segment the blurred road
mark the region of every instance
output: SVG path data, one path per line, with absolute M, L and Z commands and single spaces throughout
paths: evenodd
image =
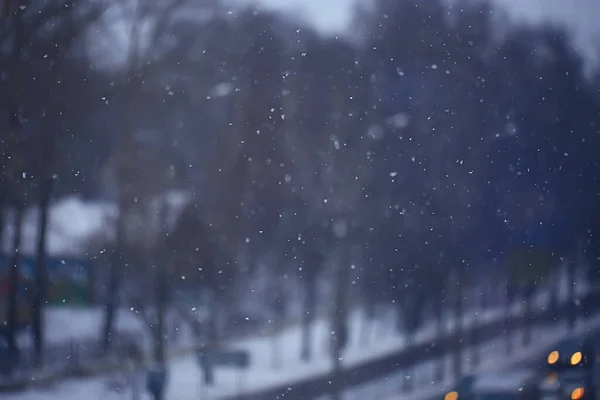
M 540 376 L 540 379 L 546 374 L 546 359 L 548 354 L 553 350 L 555 350 L 557 342 L 552 344 L 547 346 L 542 349 L 534 356 L 525 361 L 514 363 L 509 366 L 501 368 L 497 371 L 502 372 L 509 372 L 522 369 L 527 369 L 539 372 Z M 435 394 L 437 395 L 425 396 L 415 396 L 414 399 L 425 400 L 443 400 L 443 394 Z M 588 331 L 585 335 L 600 335 L 600 327 Z M 413 398 L 410 394 L 402 397 Z M 535 340 L 534 336 L 533 340 Z
M 546 359 L 548 354 L 553 350 L 555 350 L 556 344 L 552 344 L 554 345 L 547 346 L 544 350 L 540 352 L 539 356 L 532 358 L 525 362 L 514 364 L 511 369 L 529 369 L 537 371 L 542 372 L 546 371 Z M 600 335 L 600 327 L 588 331 L 590 332 L 583 335 L 587 336 L 591 335 L 596 336 Z

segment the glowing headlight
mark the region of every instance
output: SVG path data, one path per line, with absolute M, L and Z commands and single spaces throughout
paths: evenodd
M 560 355 L 558 351 L 553 351 L 548 355 L 547 362 L 551 365 L 557 363 L 560 357 Z
M 454 391 L 453 391 L 446 394 L 444 400 L 458 400 L 459 396 L 458 392 Z
M 571 400 L 579 400 L 583 398 L 584 394 L 584 388 L 578 388 L 574 390 L 573 391 L 571 394 Z
M 574 366 L 579 364 L 582 360 L 582 353 L 578 351 L 571 356 L 570 363 Z

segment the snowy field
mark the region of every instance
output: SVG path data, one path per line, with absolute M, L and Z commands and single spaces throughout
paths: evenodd
M 300 360 L 301 328 L 297 325 L 291 325 L 277 333 L 236 340 L 224 345 L 229 348 L 246 350 L 250 354 L 251 364 L 249 369 L 242 372 L 229 368 L 216 369 L 216 381 L 213 387 L 208 388 L 201 385 L 201 375 L 194 355 L 188 354 L 172 359 L 169 363 L 170 380 L 166 396 L 168 400 L 188 400 L 203 398 L 212 399 L 271 387 L 329 373 L 331 369 L 328 348 L 330 333 L 330 323 L 324 319 L 317 319 L 313 325 L 313 360 L 304 364 Z M 87 238 L 107 228 L 112 217 L 111 207 L 99 203 L 92 206 L 92 211 L 96 210 L 95 218 L 71 218 L 75 215 L 90 212 L 90 205 L 84 204 L 75 197 L 54 205 L 51 212 L 50 241 L 51 253 L 59 253 L 68 248 L 83 251 Z M 46 400 L 59 398 L 67 400 L 131 398 L 131 383 L 137 381 L 140 387 L 141 376 L 134 379 L 134 374 L 122 374 L 79 380 L 67 380 L 44 389 L 31 389 L 25 392 L 11 394 L 3 393 L 0 398 L 10 400 Z M 365 322 L 360 310 L 355 310 L 350 317 L 350 342 L 342 362 L 346 367 L 403 349 L 406 345 L 406 337 L 395 332 L 397 313 L 391 312 L 369 325 L 370 339 L 365 343 L 361 336 Z M 101 331 L 102 317 L 102 308 L 68 308 L 54 307 L 49 309 L 46 318 L 48 343 L 57 343 L 87 339 L 97 339 Z M 118 331 L 136 334 L 140 342 L 148 343 L 147 328 L 133 310 L 120 310 L 117 320 Z M 464 326 L 486 322 L 503 317 L 504 311 L 497 308 L 488 310 L 468 309 L 465 313 Z M 437 324 L 429 322 L 416 334 L 417 342 L 427 342 L 434 338 Z M 548 304 L 549 293 L 543 290 L 535 299 L 534 308 L 539 310 Z M 192 339 L 189 332 L 181 332 L 179 346 L 189 348 Z M 428 375 L 424 371 L 432 365 L 415 367 L 411 376 L 419 377 Z M 568 283 L 563 278 L 558 300 L 565 301 Z M 26 228 L 25 243 L 33 243 L 34 230 Z M 452 330 L 456 322 L 451 318 L 445 318 L 445 330 Z M 575 288 L 577 293 L 585 293 L 586 287 L 579 279 Z M 29 335 L 24 334 L 19 338 L 22 345 L 28 345 Z M 31 214 L 26 219 L 26 225 L 32 225 L 36 215 Z M 515 304 L 513 313 L 522 311 L 522 304 Z M 417 386 L 429 386 L 424 382 L 419 382 Z M 413 379 L 404 373 L 402 379 Z M 551 334 L 565 334 L 554 330 Z M 489 356 L 484 355 L 482 359 L 489 360 Z
M 101 331 L 103 319 L 103 307 L 94 307 L 48 306 L 44 313 L 46 341 L 48 343 L 58 343 L 67 342 L 72 340 L 93 339 L 99 339 Z M 139 318 L 127 309 L 121 309 L 117 314 L 115 326 L 117 331 L 134 334 L 138 334 L 146 329 L 140 318 Z M 21 346 L 29 346 L 31 339 L 31 334 L 25 330 L 19 333 L 19 341 Z
M 216 370 L 214 387 L 206 387 L 202 384 L 200 371 L 195 355 L 188 354 L 171 360 L 169 364 L 170 379 L 166 399 L 173 400 L 214 399 L 267 388 L 329 373 L 331 369 L 327 348 L 329 332 L 329 323 L 323 319 L 315 321 L 313 328 L 313 350 L 315 357 L 311 362 L 303 363 L 299 361 L 301 337 L 300 326 L 289 327 L 277 335 L 254 337 L 229 343 L 225 347 L 248 350 L 252 361 L 249 370 L 241 371 L 230 368 L 220 368 Z M 48 400 L 58 398 L 67 400 L 94 399 L 132 399 L 132 391 L 141 392 L 143 377 L 132 373 L 115 375 L 81 380 L 67 380 L 44 389 L 31 389 L 25 392 L 1 395 L 4 400 Z M 391 319 L 376 322 L 372 328 L 373 337 L 366 345 L 359 340 L 363 319 L 359 311 L 351 314 L 351 334 L 349 347 L 344 356 L 343 364 L 349 366 L 404 349 L 407 339 L 393 330 L 395 322 Z M 365 385 L 349 392 L 348 399 L 369 398 L 381 399 L 384 391 L 386 395 L 397 392 L 403 380 L 414 379 L 413 384 L 428 393 L 444 390 L 444 383 L 432 384 L 432 362 L 411 368 L 411 372 L 401 371 L 394 377 L 387 377 L 375 385 Z M 483 346 L 482 355 L 482 369 L 490 362 L 497 367 L 515 361 L 505 356 L 501 342 L 497 340 Z M 539 351 L 541 346 L 566 335 L 566 330 L 562 329 L 536 330 L 536 345 L 527 347 L 527 353 Z M 464 326 L 486 322 L 502 317 L 504 313 L 499 309 L 492 309 L 484 312 L 471 310 L 465 317 Z M 418 342 L 426 342 L 432 339 L 435 333 L 435 323 L 429 322 L 416 336 Z M 600 325 L 600 318 L 587 321 L 583 329 L 594 324 Z M 449 318 L 445 324 L 448 331 L 455 323 Z M 526 354 L 516 346 L 514 354 Z M 544 303 L 542 295 L 537 305 L 539 309 Z M 363 397 L 372 392 L 379 393 L 375 396 Z M 516 303 L 514 312 L 522 307 Z M 149 398 L 142 393 L 140 399 Z M 469 367 L 467 360 L 465 368 Z
M 421 364 L 374 382 L 347 391 L 344 396 L 344 400 L 381 400 L 397 400 L 404 399 L 425 400 L 444 392 L 451 386 L 451 358 L 445 357 L 445 380 L 441 382 L 434 381 L 434 368 L 438 360 Z M 228 389 L 222 388 L 220 395 L 241 393 L 251 388 L 265 387 L 275 383 L 273 377 L 281 375 L 268 368 L 263 368 L 264 375 L 256 374 L 258 367 L 253 367 L 249 374 L 238 374 L 222 370 L 217 373 L 217 387 L 208 391 L 200 385 L 200 375 L 195 360 L 185 358 L 171 363 L 172 380 L 166 399 L 173 400 L 214 399 L 219 398 L 218 388 L 224 387 L 227 381 Z M 87 398 L 94 399 L 132 399 L 131 387 L 124 377 L 106 377 L 81 381 L 72 380 L 60 383 L 47 390 L 33 390 L 23 393 L 1 396 L 9 400 L 48 400 L 52 398 L 71 400 Z M 540 352 L 554 342 L 568 335 L 566 326 L 558 325 L 552 328 L 535 328 L 533 333 L 536 340 L 526 348 L 521 345 L 521 332 L 515 332 L 513 352 L 509 357 L 505 351 L 505 338 L 498 338 L 487 342 L 480 347 L 481 363 L 476 369 L 480 371 L 495 371 L 507 368 L 516 363 L 540 356 Z M 600 315 L 578 325 L 577 331 L 581 333 L 600 328 Z M 301 375 L 308 376 L 314 374 L 294 368 L 289 371 L 289 379 L 298 379 Z M 473 371 L 469 356 L 473 349 L 466 349 L 464 361 L 464 371 Z M 407 380 L 409 380 L 413 390 L 402 392 Z M 327 367 L 314 373 L 327 372 Z M 150 399 L 142 394 L 140 398 L 144 400 Z
M 45 310 L 46 342 L 51 343 L 58 343 L 73 340 L 98 338 L 101 331 L 103 320 L 103 306 L 92 307 L 80 306 L 50 306 Z M 147 336 L 148 328 L 136 312 L 130 309 L 120 309 L 116 318 L 116 330 L 123 332 Z M 390 305 L 390 312 L 383 314 L 379 321 L 374 321 L 372 326 L 369 330 L 373 333 L 394 330 L 397 315 Z M 487 322 L 502 313 L 501 309 L 489 310 L 481 314 L 479 309 L 466 309 L 465 314 L 465 320 L 480 319 Z M 550 295 L 548 290 L 541 290 L 534 298 L 534 310 L 541 310 L 549 303 Z M 363 320 L 359 312 L 354 312 L 351 319 L 352 331 L 357 334 L 353 336 L 358 340 L 358 332 L 360 332 Z M 563 273 L 560 280 L 558 298 L 559 302 L 564 302 L 568 294 L 566 278 Z M 575 284 L 575 291 L 577 295 L 583 295 L 588 289 L 583 277 L 579 277 Z M 21 344 L 26 345 L 31 336 L 27 331 L 20 334 Z M 451 330 L 454 326 L 454 320 L 448 315 L 447 320 L 447 329 Z M 512 311 L 518 313 L 522 311 L 524 305 L 516 303 Z M 325 325 L 323 320 L 317 320 L 315 329 L 320 330 L 319 326 Z M 195 312 L 202 314 L 205 310 L 200 306 L 194 308 Z M 181 338 L 185 340 L 189 339 L 188 332 L 181 332 Z M 285 336 L 289 335 L 289 331 L 284 329 L 281 335 Z M 433 334 L 433 327 L 429 326 L 429 335 Z M 316 344 L 320 346 L 324 343 Z

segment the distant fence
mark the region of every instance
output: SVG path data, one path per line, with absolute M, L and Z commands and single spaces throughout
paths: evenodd
M 91 338 L 72 340 L 59 343 L 48 343 L 43 355 L 43 363 L 41 367 L 37 364 L 33 348 L 27 347 L 20 350 L 19 360 L 8 375 L 0 376 L 0 391 L 12 391 L 29 386 L 32 379 L 39 380 L 49 379 L 59 376 L 82 376 L 91 375 L 100 369 L 110 369 L 113 364 L 118 364 L 129 358 L 144 357 L 135 335 L 127 333 L 115 333 L 112 337 L 112 343 L 110 351 L 106 353 L 103 350 L 103 343 L 101 338 Z M 1 363 L 7 360 L 0 360 Z
M 314 399 L 331 393 L 336 389 L 341 390 L 350 389 L 375 380 L 380 379 L 418 364 L 434 360 L 446 355 L 458 345 L 459 341 L 468 338 L 468 345 L 477 345 L 500 336 L 504 334 L 506 327 L 511 326 L 516 327 L 518 323 L 523 321 L 523 316 L 517 315 L 476 325 L 464 330 L 460 333 L 455 331 L 446 333 L 441 338 L 437 338 L 429 342 L 416 345 L 376 359 L 362 362 L 343 370 L 341 376 L 335 379 L 329 374 L 297 380 L 266 389 L 224 398 L 228 400 L 277 400 L 281 399 L 294 400 L 303 400 Z M 576 310 L 574 304 L 569 302 L 558 306 L 555 310 L 547 309 L 537 312 L 531 316 L 531 324 L 553 324 L 558 319 L 565 319 Z M 577 308 L 586 316 L 596 314 L 600 307 L 600 293 L 594 291 L 582 298 Z

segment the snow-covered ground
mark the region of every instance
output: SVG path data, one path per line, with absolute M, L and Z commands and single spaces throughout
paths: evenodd
M 45 325 L 46 342 L 53 343 L 80 339 L 97 338 L 101 331 L 101 326 L 103 319 L 103 306 L 70 306 L 48 306 L 45 311 Z M 123 309 L 118 312 L 116 320 L 116 328 L 121 331 L 135 333 L 141 335 L 146 335 L 147 327 L 141 320 L 135 310 Z M 373 326 L 370 330 L 374 334 L 379 331 L 392 331 L 396 323 L 397 314 L 390 305 L 389 312 L 380 316 L 381 320 L 375 321 Z M 477 309 L 467 309 L 465 319 L 480 319 L 487 321 L 498 316 L 502 311 L 496 308 L 479 315 Z M 540 290 L 534 298 L 534 309 L 543 309 L 549 302 L 550 294 L 548 290 Z M 360 312 L 354 312 L 351 319 L 351 330 L 355 333 L 354 337 L 357 341 L 363 320 Z M 564 302 L 568 296 L 567 283 L 565 277 L 561 277 L 558 296 L 559 302 Z M 580 276 L 575 283 L 575 292 L 579 295 L 585 294 L 588 288 L 584 278 Z M 513 312 L 521 312 L 524 305 L 516 303 Z M 453 319 L 448 317 L 447 328 L 451 330 L 454 326 Z M 325 324 L 322 319 L 316 322 L 316 331 Z M 204 311 L 202 306 L 194 307 L 194 312 L 200 313 Z M 428 336 L 433 334 L 433 327 L 430 323 Z M 22 333 L 23 340 L 27 340 L 29 335 L 26 333 Z M 289 330 L 283 330 L 282 336 L 288 335 Z M 321 333 L 315 333 L 316 338 Z
M 45 337 L 47 343 L 62 343 L 74 340 L 81 340 L 96 339 L 100 337 L 104 311 L 102 307 L 54 306 L 49 306 L 45 311 L 44 319 L 45 323 Z M 117 314 L 115 325 L 117 331 L 134 334 L 138 334 L 146 328 L 140 319 L 127 309 L 121 309 Z M 19 339 L 21 346 L 27 346 L 31 339 L 31 335 L 28 331 L 24 331 L 19 334 Z
M 330 327 L 326 320 L 320 319 L 313 325 L 313 353 L 315 357 L 310 363 L 299 362 L 301 329 L 297 326 L 285 329 L 278 335 L 255 337 L 224 344 L 231 349 L 243 349 L 249 352 L 252 361 L 249 370 L 241 371 L 230 368 L 217 368 L 215 376 L 216 382 L 212 388 L 202 385 L 200 370 L 195 355 L 190 354 L 171 360 L 169 364 L 170 376 L 166 399 L 173 400 L 213 399 L 249 391 L 254 391 L 331 372 L 331 364 L 328 356 L 327 347 Z M 129 398 L 132 388 L 125 377 L 114 376 L 89 379 L 64 381 L 45 389 L 32 389 L 24 392 L 1 396 L 8 400 L 48 400 L 53 397 L 71 400 L 85 398 Z M 351 315 L 351 330 L 350 345 L 344 356 L 343 364 L 348 366 L 400 350 L 406 345 L 406 338 L 393 332 L 393 320 L 381 321 L 373 329 L 373 338 L 365 345 L 360 343 L 360 325 L 363 320 L 359 311 Z M 350 392 L 364 394 L 387 386 L 387 395 L 397 390 L 403 379 L 416 379 L 415 386 L 430 386 L 432 362 L 412 368 L 410 375 L 402 371 L 395 378 L 389 377 L 370 389 L 366 386 Z M 467 314 L 464 322 L 466 326 L 503 317 L 502 309 Z M 485 365 L 491 358 L 498 366 L 504 355 L 497 347 L 502 345 L 497 342 L 483 346 L 482 359 Z M 560 338 L 565 332 L 559 329 L 552 329 L 548 334 L 546 330 L 536 331 L 536 345 L 532 347 L 533 351 L 548 340 Z M 418 342 L 425 342 L 432 339 L 435 331 L 435 324 L 431 321 L 416 336 Z M 428 391 L 442 390 L 440 385 L 434 387 L 426 387 Z M 448 319 L 445 327 L 450 328 L 454 323 Z M 600 324 L 600 318 L 589 322 Z M 376 395 L 362 398 L 382 398 Z M 547 334 L 549 339 L 538 340 Z M 513 354 L 524 354 L 521 350 Z
M 169 400 L 197 399 L 201 392 L 204 398 L 214 398 L 263 389 L 329 373 L 331 369 L 328 347 L 330 335 L 330 323 L 322 318 L 315 321 L 313 327 L 313 360 L 306 363 L 300 362 L 301 328 L 297 325 L 289 326 L 279 332 L 236 340 L 223 344 L 226 348 L 246 350 L 250 354 L 251 364 L 249 369 L 241 371 L 230 368 L 218 368 L 215 375 L 216 381 L 214 387 L 205 387 L 201 383 L 201 375 L 195 355 L 189 353 L 168 362 L 170 376 L 167 394 Z M 401 350 L 407 343 L 407 338 L 395 331 L 396 315 L 392 312 L 370 326 L 370 339 L 365 343 L 362 337 L 364 319 L 359 309 L 350 314 L 350 341 L 342 363 L 347 366 L 373 359 Z M 47 336 L 50 342 L 81 338 L 98 337 L 102 319 L 102 309 L 76 308 L 52 308 L 47 316 Z M 115 388 L 115 376 L 84 380 L 70 380 L 56 384 L 50 389 L 32 389 L 25 392 L 1 396 L 7 399 L 35 399 L 44 400 L 52 398 L 76 399 L 93 396 L 109 398 L 114 390 L 107 390 L 108 386 Z M 141 341 L 146 339 L 146 329 L 133 310 L 120 310 L 117 322 L 121 330 L 138 334 Z M 484 310 L 466 309 L 464 321 L 466 327 L 500 318 L 505 314 L 500 308 Z M 428 322 L 415 336 L 418 342 L 427 342 L 434 338 L 436 327 L 435 322 Z M 547 291 L 541 291 L 534 301 L 534 308 L 539 310 L 547 304 L 549 295 Z M 579 280 L 575 287 L 577 293 L 584 293 L 588 288 Z M 456 323 L 451 317 L 445 320 L 445 330 L 451 330 Z M 559 295 L 559 301 L 566 301 L 566 285 L 562 285 Z M 523 310 L 523 304 L 515 304 L 513 314 Z M 122 391 L 129 391 L 128 384 L 120 384 Z M 426 376 L 427 374 L 418 371 L 411 376 Z M 554 334 L 564 334 L 554 329 Z
M 293 327 L 284 330 L 276 337 L 257 337 L 226 344 L 227 348 L 248 350 L 252 361 L 251 368 L 246 371 L 239 371 L 232 368 L 218 368 L 215 375 L 216 383 L 214 387 L 204 387 L 195 355 L 187 355 L 170 362 L 169 369 L 170 378 L 167 396 L 169 400 L 204 398 L 217 398 L 221 396 L 232 395 L 248 390 L 252 391 L 308 377 L 317 376 L 330 372 L 331 368 L 327 347 L 330 327 L 326 319 L 316 320 L 313 329 L 313 352 L 315 356 L 311 362 L 305 363 L 299 362 L 301 329 Z M 379 337 L 365 348 L 357 345 L 358 338 L 356 333 L 362 320 L 359 312 L 352 314 L 351 342 L 343 362 L 346 366 L 404 348 L 406 341 L 402 336 L 395 334 L 391 326 L 380 326 Z M 109 396 L 110 392 L 107 388 L 114 383 L 115 377 L 81 380 L 71 380 L 54 385 L 52 389 L 32 390 L 4 397 L 8 399 L 37 399 L 42 400 L 59 397 L 66 400 L 81 399 L 82 393 L 98 393 L 98 398 Z M 431 340 L 436 326 L 431 322 L 417 335 L 420 341 Z M 490 310 L 480 321 L 493 319 L 502 315 L 501 310 Z M 278 347 L 279 357 L 274 357 L 274 346 Z M 473 318 L 466 318 L 465 324 L 473 323 Z M 447 321 L 447 327 L 452 326 L 452 321 Z
M 434 376 L 435 361 L 424 363 L 417 368 L 412 369 L 410 376 L 405 373 L 400 373 L 389 376 L 380 381 L 371 383 L 362 387 L 347 391 L 345 395 L 345 400 L 371 399 L 400 400 L 426 400 L 438 395 L 441 399 L 445 393 L 451 389 L 452 383 L 452 361 L 450 357 L 446 357 L 445 364 L 445 379 L 441 382 L 436 382 Z M 463 369 L 466 373 L 483 372 L 501 372 L 508 371 L 517 364 L 541 358 L 541 353 L 554 343 L 570 335 L 566 324 L 557 324 L 551 328 L 545 327 L 535 327 L 532 333 L 535 339 L 527 346 L 523 345 L 521 330 L 513 333 L 513 350 L 511 354 L 506 354 L 506 338 L 498 338 L 489 341 L 480 347 L 481 363 L 477 366 L 472 365 L 470 357 L 472 349 L 468 349 L 464 354 Z M 585 321 L 579 321 L 573 333 L 577 335 L 600 329 L 600 316 L 596 316 Z M 410 379 L 418 380 L 412 391 L 402 393 L 403 380 Z M 364 396 L 365 392 L 370 395 Z

